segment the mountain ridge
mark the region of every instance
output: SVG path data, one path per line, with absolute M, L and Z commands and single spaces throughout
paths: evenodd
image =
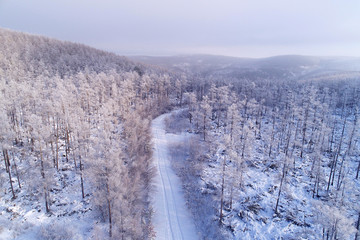
M 229 77 L 246 78 L 250 75 L 264 75 L 265 78 L 280 78 L 300 80 L 314 78 L 320 75 L 324 78 L 328 77 L 328 71 L 333 75 L 335 74 L 356 73 L 356 77 L 360 77 L 360 58 L 356 57 L 324 57 L 296 55 L 283 55 L 264 58 L 243 58 L 200 54 L 202 55 L 183 55 L 163 57 L 143 56 L 127 56 L 133 60 L 139 62 L 156 65 L 177 71 L 184 72 L 188 72 L 200 74 L 206 77 L 213 75 L 220 75 Z

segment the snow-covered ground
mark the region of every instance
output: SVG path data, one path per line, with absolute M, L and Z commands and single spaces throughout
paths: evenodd
M 93 227 L 97 225 L 98 220 L 91 207 L 89 196 L 84 199 L 81 198 L 80 183 L 80 178 L 77 172 L 71 170 L 72 163 L 67 161 L 61 157 L 61 169 L 58 173 L 54 168 L 50 170 L 56 180 L 52 186 L 50 194 L 51 204 L 49 213 L 46 213 L 40 185 L 35 189 L 37 182 L 31 183 L 28 181 L 23 181 L 21 190 L 17 188 L 17 182 L 13 182 L 16 189 L 16 199 L 11 199 L 11 194 L 9 188 L 0 193 L 0 240 L 9 240 L 13 239 L 18 240 L 61 239 L 83 240 L 92 238 L 91 233 Z M 26 163 L 34 160 L 30 158 L 21 162 L 17 157 L 19 171 L 25 174 Z M 0 179 L 7 180 L 5 170 L 0 173 Z M 6 187 L 8 182 L 4 183 Z M 38 173 L 34 171 L 33 174 Z
M 154 145 L 154 163 L 158 171 L 155 180 L 155 185 L 156 191 L 153 198 L 154 206 L 154 216 L 153 223 L 155 227 L 156 235 L 156 239 L 173 240 L 182 239 L 187 240 L 198 239 L 194 224 L 189 211 L 185 203 L 180 181 L 172 169 L 170 161 L 171 157 L 168 149 L 171 144 L 175 142 L 181 142 L 185 140 L 186 135 L 169 134 L 165 132 L 165 127 L 164 120 L 170 114 L 163 114 L 154 120 L 152 124 L 152 129 Z
M 208 142 L 203 142 L 189 124 L 183 128 L 183 122 L 188 121 L 186 112 L 182 114 L 176 114 L 165 121 L 168 131 L 172 131 L 177 128 L 175 132 L 193 132 L 195 133 L 179 136 L 187 136 L 192 135 L 193 139 L 182 146 L 181 144 L 173 144 L 168 150 L 177 161 L 171 161 L 177 175 L 181 177 L 186 199 L 190 207 L 198 231 L 202 239 L 254 239 L 258 240 L 287 239 L 322 239 L 330 235 L 322 230 L 337 221 L 337 239 L 354 239 L 356 222 L 359 214 L 350 208 L 357 208 L 358 191 L 359 187 L 357 180 L 354 180 L 358 163 L 358 156 L 355 152 L 347 157 L 347 164 L 346 188 L 337 193 L 335 187 L 328 193 L 326 189 L 328 175 L 326 163 L 332 161 L 327 153 L 322 154 L 321 164 L 322 168 L 319 195 L 313 195 L 314 179 L 311 174 L 313 163 L 313 153 L 309 151 L 305 152 L 303 158 L 299 157 L 301 149 L 295 148 L 284 183 L 279 203 L 278 213 L 274 213 L 281 179 L 281 172 L 284 162 L 282 151 L 269 157 L 265 138 L 253 138 L 251 148 L 244 154 L 247 159 L 242 180 L 243 188 L 236 185 L 231 185 L 237 176 L 234 161 L 229 161 L 230 157 L 224 155 L 225 141 L 222 135 L 225 130 L 213 123 L 208 133 Z M 222 165 L 225 158 L 226 164 L 224 180 L 224 203 L 222 224 L 218 225 L 222 178 Z M 262 132 L 263 136 L 269 135 L 272 126 L 266 118 L 262 121 Z M 187 151 L 188 160 L 183 161 L 178 157 Z M 336 205 L 336 194 L 342 206 Z M 209 233 L 218 227 L 219 232 Z M 335 137 L 339 137 L 340 132 L 336 132 Z M 191 151 L 187 149 L 189 144 Z

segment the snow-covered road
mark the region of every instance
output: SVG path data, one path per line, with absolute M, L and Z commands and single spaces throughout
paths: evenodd
M 182 135 L 166 134 L 164 120 L 170 114 L 163 114 L 154 120 L 152 124 L 152 128 L 154 147 L 154 162 L 157 168 L 157 175 L 155 178 L 155 183 L 156 189 L 153 200 L 154 204 L 154 217 L 153 221 L 156 233 L 156 239 L 167 240 L 187 240 L 198 239 L 193 221 L 185 204 L 180 180 L 179 179 L 171 168 L 170 159 L 170 155 L 168 150 L 170 142 L 185 140 Z

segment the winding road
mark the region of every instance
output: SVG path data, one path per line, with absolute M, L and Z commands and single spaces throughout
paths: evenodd
M 193 221 L 185 203 L 182 190 L 181 183 L 179 179 L 174 172 L 171 167 L 170 161 L 171 157 L 168 150 L 170 142 L 185 140 L 182 135 L 170 134 L 166 134 L 164 120 L 170 114 L 163 114 L 152 121 L 152 129 L 154 148 L 154 163 L 157 168 L 157 175 L 155 178 L 155 183 L 156 191 L 154 194 L 153 202 L 154 206 L 154 217 L 153 221 L 156 234 L 156 239 L 163 240 L 192 240 L 198 239 Z

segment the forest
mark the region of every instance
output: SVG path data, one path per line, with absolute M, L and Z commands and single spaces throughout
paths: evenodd
M 303 64 L 313 64 L 314 59 L 308 62 L 303 59 L 290 66 L 267 58 L 266 64 L 236 66 L 222 63 L 218 66 L 211 62 L 198 66 L 199 61 L 189 64 L 187 59 L 174 63 L 166 60 L 160 65 L 161 59 L 129 59 L 82 45 L 0 29 L 0 148 L 1 152 L 0 183 L 0 233 L 7 230 L 12 239 L 31 236 L 35 239 L 154 239 L 156 235 L 152 222 L 153 211 L 150 195 L 154 194 L 152 180 L 157 173 L 152 163 L 151 120 L 163 113 L 177 109 L 167 121 L 167 132 L 185 132 L 191 135 L 192 142 L 172 149 L 174 157 L 173 167 L 182 181 L 185 197 L 201 239 L 360 239 L 360 157 L 359 105 L 360 101 L 360 71 L 349 67 L 341 69 L 335 60 L 336 69 L 316 69 L 312 72 L 302 72 Z M 187 157 L 180 159 L 177 151 L 181 151 Z
M 83 232 L 76 232 L 77 224 L 72 228 L 67 226 L 70 222 L 60 221 L 61 218 L 67 219 L 74 214 L 80 219 L 82 231 L 91 233 L 85 238 L 108 236 L 113 239 L 145 239 L 151 235 L 151 208 L 148 197 L 154 172 L 151 162 L 152 153 L 149 129 L 152 117 L 164 111 L 169 104 L 171 83 L 171 77 L 164 71 L 134 63 L 121 57 L 84 46 L 5 30 L 0 30 L 1 50 L 0 74 L 1 122 L 0 139 L 2 155 L 1 175 L 1 213 L 9 214 L 11 223 L 0 217 L 2 226 L 11 225 L 16 237 L 34 226 L 25 220 L 38 213 L 39 217 L 47 219 L 41 226 L 37 226 L 43 239 L 72 239 L 81 237 Z
M 359 172 L 360 168 L 359 153 L 359 123 L 358 119 L 359 81 L 343 81 L 330 82 L 273 83 L 268 85 L 266 95 L 263 89 L 250 84 L 251 90 L 233 83 L 231 87 L 225 83 L 211 84 L 203 93 L 199 90 L 185 95 L 189 108 L 180 114 L 175 114 L 168 124 L 170 129 L 175 128 L 183 118 L 180 130 L 196 133 L 195 141 L 200 142 L 201 147 L 194 145 L 185 147 L 189 158 L 175 167 L 183 180 L 189 202 L 199 228 L 203 228 L 203 233 L 209 234 L 209 229 L 215 229 L 219 222 L 222 227 L 209 239 L 357 239 L 359 227 Z

